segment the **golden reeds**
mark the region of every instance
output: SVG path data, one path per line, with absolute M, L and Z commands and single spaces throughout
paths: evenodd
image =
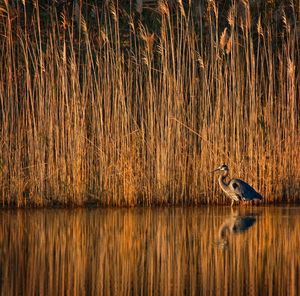
M 0 86 L 0 129 L 1 133 L 0 168 L 1 205 L 46 205 L 59 204 L 82 205 L 88 203 L 97 203 L 103 205 L 133 205 L 222 203 L 226 200 L 221 194 L 214 176 L 207 172 L 222 162 L 228 163 L 234 175 L 245 179 L 263 194 L 265 202 L 299 201 L 300 191 L 299 148 L 299 40 L 297 22 L 283 13 L 281 26 L 251 17 L 249 2 L 231 6 L 225 16 L 225 23 L 221 25 L 219 8 L 214 1 L 209 1 L 205 15 L 200 20 L 194 17 L 192 4 L 187 6 L 180 0 L 171 7 L 168 1 L 160 1 L 154 14 L 156 23 L 151 25 L 141 17 L 136 19 L 133 11 L 127 12 L 117 1 L 108 1 L 101 7 L 93 7 L 85 10 L 78 4 L 70 11 L 58 12 L 53 4 L 46 15 L 42 15 L 37 1 L 28 14 L 28 2 L 13 7 L 7 1 L 0 5 L 1 50 Z M 148 13 L 144 8 L 140 13 Z

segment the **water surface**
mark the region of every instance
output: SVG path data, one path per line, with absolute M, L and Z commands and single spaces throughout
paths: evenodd
M 111 209 L 41 210 L 0 210 L 0 263 L 1 295 L 300 295 L 300 207 L 270 207 L 236 208 L 222 207 L 202 208 Z

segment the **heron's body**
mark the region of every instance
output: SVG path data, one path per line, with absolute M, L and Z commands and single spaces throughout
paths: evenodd
M 248 201 L 257 200 L 255 199 L 261 200 L 262 196 L 252 187 L 248 184 L 242 180 L 238 179 L 232 179 L 227 183 L 225 179 L 228 175 L 229 171 L 227 165 L 223 165 L 214 171 L 222 171 L 223 173 L 224 174 L 220 175 L 218 180 L 221 188 L 232 201 L 231 206 L 233 205 L 234 201 Z

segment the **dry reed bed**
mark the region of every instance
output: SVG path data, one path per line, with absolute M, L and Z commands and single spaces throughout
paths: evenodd
M 92 16 L 86 19 L 79 7 L 75 7 L 74 17 L 54 9 L 45 18 L 39 5 L 34 5 L 29 14 L 26 2 L 13 9 L 5 0 L 0 7 L 1 20 L 0 117 L 1 146 L 0 155 L 1 166 L 0 179 L 1 204 L 18 206 L 62 204 L 81 205 L 90 202 L 106 205 L 135 205 L 221 203 L 225 201 L 210 170 L 221 163 L 228 163 L 235 175 L 246 179 L 265 196 L 264 202 L 299 201 L 300 192 L 299 147 L 300 143 L 299 130 L 299 36 L 296 13 L 286 16 L 283 10 L 281 17 L 273 24 L 252 17 L 247 1 L 235 4 L 229 9 L 226 27 L 219 26 L 219 11 L 213 0 L 206 6 L 202 16 L 196 19 L 189 7 L 184 7 L 180 1 L 171 10 L 166 1 L 161 1 L 155 13 L 156 31 L 150 30 L 145 21 L 137 21 L 133 13 L 127 13 L 112 0 L 102 7 L 92 7 Z

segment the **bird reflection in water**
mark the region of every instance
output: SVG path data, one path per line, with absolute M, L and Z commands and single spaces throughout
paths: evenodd
M 240 214 L 238 210 L 237 212 L 232 211 L 230 218 L 226 219 L 220 227 L 218 233 L 218 238 L 217 245 L 222 248 L 226 248 L 228 245 L 228 236 L 231 234 L 237 234 L 245 232 L 255 224 L 257 219 L 258 214 L 250 212 L 246 213 Z

